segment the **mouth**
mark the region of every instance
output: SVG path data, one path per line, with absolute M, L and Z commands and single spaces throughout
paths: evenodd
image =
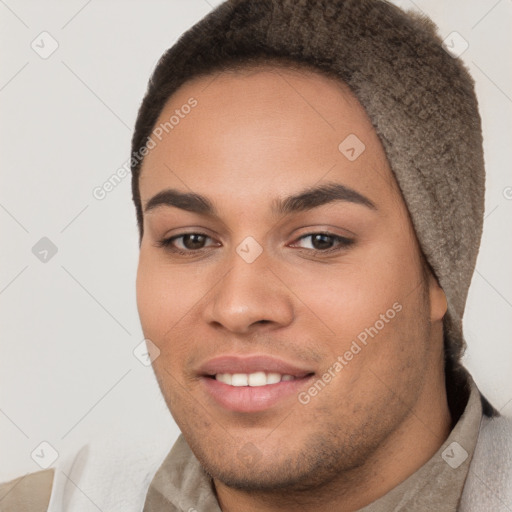
M 258 387 L 276 384 L 283 382 L 289 382 L 303 377 L 298 377 L 288 374 L 283 374 L 272 372 L 257 371 L 253 373 L 220 373 L 209 377 L 225 384 L 235 387 L 241 387 L 245 386 L 254 387 Z
M 237 356 L 222 356 L 209 361 L 201 369 L 199 376 L 205 393 L 218 406 L 225 410 L 246 413 L 264 411 L 276 406 L 300 391 L 314 376 L 314 372 L 272 357 L 260 356 L 241 357 Z

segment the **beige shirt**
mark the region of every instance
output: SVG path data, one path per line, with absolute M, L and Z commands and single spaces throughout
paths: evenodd
M 388 512 L 392 511 L 437 512 L 453 512 L 457 509 L 477 441 L 482 414 L 482 407 L 480 394 L 473 380 L 469 377 L 470 393 L 468 401 L 463 413 L 448 437 L 436 454 L 412 475 L 381 498 L 362 508 L 357 512 Z M 149 487 L 143 512 L 169 512 L 174 511 L 197 512 L 221 512 L 215 493 L 211 479 L 204 471 L 181 434 L 180 436 L 156 473 Z

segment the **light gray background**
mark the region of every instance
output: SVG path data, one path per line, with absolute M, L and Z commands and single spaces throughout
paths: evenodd
M 0 374 L 0 482 L 40 468 L 29 454 L 43 441 L 49 442 L 61 456 L 92 439 L 110 435 L 131 443 L 155 436 L 174 438 L 179 434 L 160 395 L 151 368 L 144 365 L 131 353 L 143 338 L 137 315 L 134 285 L 138 251 L 135 213 L 131 202 L 129 176 L 100 202 L 91 193 L 121 167 L 128 157 L 132 126 L 151 71 L 162 52 L 174 43 L 179 35 L 221 2 L 212 0 L 120 1 L 44 1 L 0 0 L 1 67 L 0 72 L 1 177 L 0 198 L 1 252 L 0 283 L 1 339 Z M 397 5 L 423 11 L 437 23 L 444 38 L 456 30 L 470 45 L 462 56 L 476 80 L 484 126 L 487 173 L 486 214 L 483 243 L 467 306 L 465 328 L 469 346 L 465 361 L 481 389 L 501 412 L 512 415 L 512 252 L 511 231 L 512 209 L 511 139 L 512 129 L 512 0 L 402 0 Z M 60 46 L 49 58 L 43 59 L 30 47 L 42 31 L 48 31 Z M 49 237 L 59 251 L 44 264 L 31 251 L 40 238 Z

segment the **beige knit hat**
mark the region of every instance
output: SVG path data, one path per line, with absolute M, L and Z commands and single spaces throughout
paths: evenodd
M 150 80 L 147 92 L 139 111 L 132 143 L 134 153 L 144 146 L 167 99 L 188 79 L 254 61 L 273 59 L 296 62 L 338 77 L 350 87 L 366 110 L 379 136 L 408 208 L 422 250 L 447 297 L 449 309 L 444 322 L 447 362 L 456 368 L 464 347 L 462 318 L 481 238 L 484 207 L 484 168 L 481 127 L 473 81 L 463 64 L 446 52 L 432 22 L 415 14 L 405 13 L 395 6 L 382 0 L 229 0 L 218 7 L 185 33 L 161 58 Z M 140 233 L 142 233 L 142 214 L 138 184 L 140 162 L 132 159 L 132 187 Z

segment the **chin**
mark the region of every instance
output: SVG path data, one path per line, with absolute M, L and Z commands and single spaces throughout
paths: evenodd
M 311 471 L 304 471 L 300 472 L 291 471 L 289 467 L 282 468 L 282 465 L 277 466 L 272 463 L 266 464 L 257 471 L 252 468 L 248 468 L 242 465 L 226 467 L 214 466 L 209 465 L 202 462 L 203 466 L 209 475 L 214 479 L 222 483 L 226 486 L 235 489 L 248 492 L 261 492 L 270 493 L 284 490 L 303 491 L 309 491 L 314 485 L 311 478 Z
M 204 469 L 212 478 L 228 487 L 242 491 L 268 493 L 287 491 L 300 492 L 309 492 L 320 489 L 345 473 L 348 477 L 353 470 L 359 467 L 366 456 L 365 450 L 357 450 L 354 445 L 347 445 L 345 440 L 322 437 L 317 433 L 308 441 L 304 441 L 295 451 L 291 446 L 287 447 L 284 439 L 277 439 L 273 446 L 267 445 L 264 453 L 255 452 L 252 443 L 243 442 L 242 448 L 237 448 L 237 443 L 218 443 L 216 449 L 212 449 L 212 445 L 205 446 L 201 443 L 190 446 Z M 288 448 L 287 453 L 281 450 Z M 253 457 L 244 457 L 248 454 Z

